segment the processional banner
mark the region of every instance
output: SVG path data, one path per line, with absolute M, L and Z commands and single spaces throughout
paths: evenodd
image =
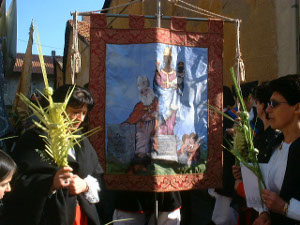
M 186 32 L 184 28 L 186 24 L 186 20 L 182 18 L 171 18 L 171 29 L 155 28 L 143 28 L 145 19 L 141 16 L 129 16 L 130 29 L 108 29 L 105 14 L 92 14 L 90 34 L 90 76 L 89 87 L 95 99 L 95 106 L 89 115 L 89 119 L 91 128 L 101 126 L 103 130 L 89 138 L 97 152 L 101 164 L 105 171 L 105 178 L 108 188 L 122 190 L 163 192 L 215 187 L 221 187 L 222 180 L 222 117 L 211 110 L 208 105 L 222 109 L 223 21 L 209 20 L 207 33 Z

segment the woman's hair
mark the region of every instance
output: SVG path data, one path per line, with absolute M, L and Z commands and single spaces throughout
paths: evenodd
M 85 105 L 87 105 L 89 111 L 92 109 L 94 105 L 94 101 L 92 96 L 90 92 L 87 90 L 81 87 L 76 85 L 69 100 L 68 105 L 69 106 L 73 108 L 81 108 Z M 71 85 L 67 84 L 57 88 L 54 92 L 53 96 L 52 97 L 54 102 L 64 102 L 67 95 L 69 91 L 73 90 L 74 85 Z
M 281 77 L 270 82 L 270 86 L 272 93 L 275 92 L 277 92 L 285 98 L 290 105 L 294 105 L 300 102 L 300 74 L 295 74 L 291 75 L 292 74 Z
M 270 82 L 264 82 L 257 86 L 255 90 L 254 95 L 255 100 L 256 100 L 262 104 L 264 104 L 264 109 L 265 111 L 267 107 L 269 102 L 270 102 L 270 97 L 272 96 L 272 92 L 270 88 Z
M 16 164 L 15 163 L 9 155 L 4 152 L 0 150 L 0 182 L 1 182 L 7 178 L 10 174 L 14 174 L 17 168 Z

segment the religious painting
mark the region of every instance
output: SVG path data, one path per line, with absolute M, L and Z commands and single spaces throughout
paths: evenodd
M 90 87 L 95 98 L 99 108 L 91 112 L 90 124 L 103 126 L 103 132 L 96 138 L 92 136 L 91 140 L 105 169 L 105 177 L 109 187 L 122 190 L 165 191 L 181 190 L 220 185 L 220 178 L 213 168 L 219 172 L 222 168 L 220 154 L 222 149 L 221 118 L 210 110 L 208 104 L 221 108 L 220 92 L 222 87 L 222 73 L 213 66 L 210 54 L 212 46 L 208 43 L 193 39 L 179 43 L 177 39 L 183 33 L 167 30 L 171 36 L 169 40 L 159 41 L 159 31 L 167 32 L 162 29 L 143 29 L 139 35 L 156 35 L 155 39 L 146 41 L 143 37 L 132 39 L 138 37 L 135 30 L 117 29 L 118 33 L 113 29 L 96 28 L 99 22 L 96 17 L 92 19 L 91 36 L 91 68 Z M 206 35 L 198 34 L 201 39 Z M 184 32 L 187 38 L 189 33 Z M 215 175 L 209 178 L 209 174 Z M 213 74 L 217 75 L 212 79 Z M 214 145 L 219 144 L 218 148 Z
M 191 173 L 196 172 L 204 172 L 207 158 L 207 49 L 169 45 L 158 43 L 149 44 L 106 45 L 106 126 L 109 128 L 106 137 L 107 172 L 115 173 L 148 174 L 179 174 L 188 169 Z M 117 148 L 122 139 L 123 154 L 119 158 L 127 158 L 133 155 L 132 160 L 126 163 L 128 168 L 124 169 L 124 163 L 109 157 L 113 149 Z M 111 135 L 112 125 L 116 127 L 115 131 L 124 130 L 116 135 Z M 135 136 L 130 136 L 131 132 L 130 125 L 135 128 Z M 132 148 L 124 147 L 135 141 L 133 154 Z M 115 150 L 119 155 L 121 150 Z

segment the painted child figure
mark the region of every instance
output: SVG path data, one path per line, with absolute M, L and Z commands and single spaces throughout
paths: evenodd
M 182 138 L 183 143 L 181 146 L 180 150 L 177 152 L 179 160 L 179 163 L 184 164 L 186 164 L 190 166 L 193 162 L 196 163 L 197 161 L 197 155 L 196 153 L 200 148 L 199 142 L 198 135 L 192 132 L 190 135 L 184 134 Z M 199 153 L 201 151 L 198 151 L 198 155 Z

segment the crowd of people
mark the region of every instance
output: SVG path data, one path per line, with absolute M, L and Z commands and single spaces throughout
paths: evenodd
M 265 207 L 260 208 L 248 208 L 246 204 L 244 184 L 243 180 L 248 178 L 242 176 L 241 170 L 240 166 L 235 165 L 232 157 L 224 157 L 223 188 L 216 197 L 215 209 L 221 204 L 224 213 L 220 212 L 221 207 L 213 215 L 211 224 L 224 225 L 248 225 L 252 224 L 257 225 L 279 225 L 299 224 L 300 222 L 299 173 L 299 166 L 297 162 L 299 159 L 299 150 L 296 150 L 299 145 L 300 137 L 300 75 L 288 75 L 271 81 L 262 83 L 253 89 L 249 96 L 244 95 L 244 100 L 246 105 L 252 102 L 256 103 L 247 107 L 250 115 L 255 114 L 249 122 L 254 125 L 253 130 L 255 135 L 253 141 L 254 145 L 259 151 L 258 158 L 267 188 L 262 190 L 262 199 Z M 238 114 L 231 104 L 229 106 L 225 103 L 225 113 L 229 115 L 234 119 L 238 118 Z M 234 127 L 225 120 L 223 124 L 228 124 L 223 134 L 227 138 L 234 134 Z M 227 188 L 225 194 L 224 188 Z
M 101 193 L 105 191 L 105 183 L 103 179 L 103 171 L 96 154 L 88 139 L 84 139 L 80 144 L 70 149 L 68 157 L 69 167 L 59 168 L 42 159 L 37 149 L 44 149 L 45 143 L 41 136 L 48 135 L 41 129 L 31 124 L 22 134 L 10 154 L 0 151 L 0 183 L 1 217 L 0 224 L 24 225 L 99 225 L 103 223 L 99 201 L 116 201 L 113 219 L 122 219 L 131 218 L 136 219 L 115 223 L 119 224 L 155 224 L 154 210 L 155 198 L 159 199 L 159 212 L 156 224 L 180 225 L 180 207 L 182 216 L 187 210 L 185 206 L 181 207 L 181 196 L 193 196 L 177 192 L 155 194 L 149 193 L 116 192 L 111 200 Z M 223 182 L 223 188 L 209 191 L 215 198 L 215 206 L 209 222 L 196 224 L 237 225 L 293 225 L 300 224 L 300 162 L 300 88 L 300 75 L 288 75 L 271 81 L 262 83 L 247 93 L 243 93 L 245 102 L 250 114 L 254 134 L 254 146 L 259 150 L 258 159 L 260 163 L 264 164 L 263 171 L 266 188 L 262 190 L 262 199 L 265 207 L 257 208 L 247 208 L 245 197 L 244 180 L 239 166 L 235 165 L 233 156 L 224 149 Z M 86 89 L 76 86 L 66 108 L 69 118 L 75 121 L 70 129 L 75 132 L 83 122 L 88 112 L 92 109 L 94 104 L 93 97 Z M 238 112 L 230 88 L 224 86 L 224 113 L 234 119 L 238 119 Z M 224 118 L 224 145 L 231 139 L 235 132 L 233 122 Z M 71 86 L 65 85 L 56 89 L 52 97 L 55 102 L 63 102 Z M 8 192 L 6 197 L 2 204 L 2 197 Z

